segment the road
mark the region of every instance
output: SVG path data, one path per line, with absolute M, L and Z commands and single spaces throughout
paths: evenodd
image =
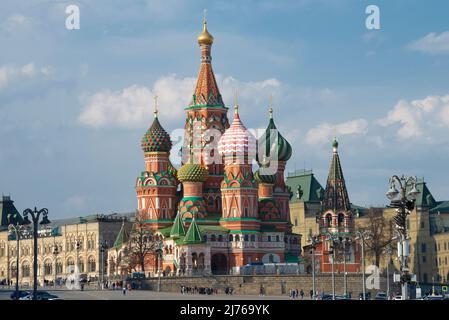
M 291 299 L 287 296 L 269 296 L 247 295 L 229 295 L 223 294 L 211 295 L 189 294 L 182 295 L 181 293 L 164 292 L 160 292 L 141 290 L 135 290 L 127 291 L 125 296 L 121 290 L 105 290 L 101 291 L 97 290 L 83 290 L 85 291 L 75 290 L 61 289 L 59 290 L 45 290 L 48 292 L 55 295 L 64 300 L 193 300 L 197 299 L 202 300 L 286 300 Z M 0 300 L 10 300 L 10 295 L 13 290 L 0 290 Z

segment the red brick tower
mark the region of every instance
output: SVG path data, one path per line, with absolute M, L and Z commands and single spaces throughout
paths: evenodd
M 229 126 L 227 115 L 227 109 L 224 104 L 213 71 L 211 61 L 211 49 L 214 39 L 207 29 L 206 19 L 204 19 L 203 30 L 198 39 L 198 43 L 201 49 L 201 65 L 195 90 L 191 101 L 188 107 L 186 107 L 187 115 L 185 126 L 185 141 L 183 149 L 183 163 L 186 163 L 191 149 L 194 156 L 193 162 L 204 166 L 208 171 L 208 175 L 203 187 L 203 195 L 208 213 L 218 219 L 221 213 L 221 206 L 220 183 L 223 178 L 223 164 L 220 156 L 216 151 L 218 141 L 220 137 Z M 189 141 L 193 139 L 192 143 Z
M 144 153 L 145 163 L 145 169 L 136 180 L 136 189 L 138 204 L 138 218 L 144 221 L 150 228 L 157 229 L 166 226 L 171 225 L 175 216 L 177 205 L 176 191 L 178 183 L 176 176 L 176 170 L 170 162 L 169 157 L 172 144 L 169 134 L 164 129 L 159 122 L 157 108 L 157 97 L 155 97 L 155 104 L 154 119 L 152 124 L 142 139 L 141 146 Z

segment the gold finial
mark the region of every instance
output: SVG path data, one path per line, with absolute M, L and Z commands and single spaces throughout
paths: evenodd
M 235 90 L 234 97 L 235 101 L 234 106 L 236 116 L 238 113 L 238 107 L 239 109 L 238 102 L 238 90 Z
M 154 117 L 157 118 L 158 114 L 158 96 L 156 95 L 153 97 L 154 101 Z
M 271 120 L 273 117 L 273 113 L 272 102 L 273 98 L 272 94 L 270 94 L 269 99 L 269 116 Z
M 212 45 L 212 44 L 214 40 L 213 36 L 209 33 L 207 29 L 206 12 L 207 12 L 205 8 L 204 10 L 203 25 L 203 29 L 202 33 L 198 36 L 198 42 L 200 46 L 203 45 Z

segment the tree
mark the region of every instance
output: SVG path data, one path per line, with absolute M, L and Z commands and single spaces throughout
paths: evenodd
M 129 248 L 129 258 L 128 262 L 130 267 L 134 269 L 136 266 L 140 266 L 141 271 L 145 273 L 145 258 L 150 254 L 154 253 L 161 248 L 161 241 L 154 233 L 154 231 L 147 229 L 144 223 L 140 218 L 137 217 L 130 235 Z
M 366 230 L 370 233 L 370 237 L 364 241 L 367 248 L 367 255 L 372 258 L 374 258 L 374 262 L 377 267 L 379 267 L 381 257 L 384 252 L 386 247 L 392 242 L 392 234 L 393 230 L 391 222 L 388 222 L 386 218 L 383 216 L 383 212 L 382 208 L 369 208 L 367 216 L 368 221 L 366 226 L 359 229 Z

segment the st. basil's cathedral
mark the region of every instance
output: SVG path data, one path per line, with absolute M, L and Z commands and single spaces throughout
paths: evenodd
M 146 259 L 145 270 L 153 270 L 156 274 L 181 275 L 237 274 L 242 266 L 249 265 L 298 263 L 301 255 L 301 235 L 293 233 L 290 218 L 289 201 L 293 194 L 284 179 L 284 172 L 287 162 L 292 155 L 292 146 L 278 131 L 273 118 L 273 111 L 270 105 L 267 129 L 258 140 L 248 131 L 239 115 L 239 107 L 236 100 L 232 124 L 228 119 L 228 110 L 223 101 L 212 67 L 211 49 L 214 39 L 207 29 L 206 19 L 198 39 L 201 52 L 201 64 L 196 86 L 190 104 L 185 108 L 186 114 L 183 146 L 181 150 L 182 166 L 177 170 L 170 161 L 170 153 L 174 152 L 170 136 L 161 125 L 156 107 L 153 122 L 140 143 L 144 153 L 145 169 L 136 180 L 138 207 L 136 218 L 144 227 L 153 231 L 162 244 L 158 254 L 152 254 Z M 346 237 L 351 236 L 353 222 L 348 207 L 348 199 L 337 151 L 336 141 L 334 141 L 334 154 L 329 177 L 323 200 L 323 216 L 318 219 L 323 231 L 343 232 Z M 321 244 L 321 268 L 325 273 L 329 265 L 329 249 L 323 232 Z M 352 255 L 353 268 L 359 265 L 359 255 Z M 259 169 L 253 172 L 253 159 L 257 162 Z

